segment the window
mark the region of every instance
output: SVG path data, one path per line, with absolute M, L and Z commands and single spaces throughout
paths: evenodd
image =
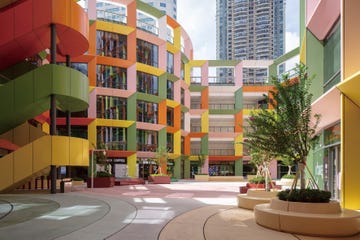
M 102 148 L 105 147 L 100 145 L 100 144 L 104 144 L 108 150 L 127 150 L 126 141 L 126 129 L 124 128 L 112 127 L 98 126 L 97 129 L 97 138 L 98 148 Z
M 174 109 L 170 107 L 167 107 L 167 124 L 168 126 L 172 126 L 173 128 L 174 124 Z
M 120 89 L 127 89 L 127 70 L 124 68 L 117 67 L 113 66 L 101 65 L 97 65 L 96 68 L 96 75 L 97 77 L 96 82 L 96 86 L 99 87 L 113 88 Z
M 160 2 L 160 7 L 162 7 L 166 8 L 166 3 L 164 3 Z
M 158 67 L 158 46 L 155 45 L 145 41 L 138 39 L 137 42 L 137 61 L 154 67 Z
M 169 99 L 173 100 L 174 98 L 174 83 L 172 81 L 168 80 L 167 81 L 167 99 Z
M 174 74 L 174 55 L 172 53 L 168 52 L 167 53 L 167 72 L 173 74 Z
M 144 12 L 137 10 L 137 28 L 138 28 L 147 32 L 157 35 L 159 34 L 158 24 L 158 20 L 154 17 Z
M 167 150 L 169 153 L 173 153 L 173 148 L 174 138 L 173 134 L 169 133 L 167 133 Z
M 341 25 L 337 24 L 332 33 L 325 39 L 324 46 L 324 90 L 326 91 L 330 89 L 331 87 L 340 82 L 340 72 L 341 66 L 340 59 L 341 61 L 340 51 L 341 47 L 340 40 L 341 36 L 340 31 L 340 26 Z
M 137 91 L 140 92 L 154 95 L 158 95 L 158 77 L 147 73 L 137 71 Z
M 105 56 L 117 58 L 126 59 L 127 57 L 127 37 L 124 35 L 119 34 L 115 33 L 102 31 L 98 30 L 97 32 L 96 30 L 96 43 L 97 55 L 101 56 Z
M 144 101 L 138 101 L 137 104 L 137 121 L 142 122 L 152 123 L 157 124 L 158 122 L 157 116 L 158 112 L 158 105 L 155 103 L 148 102 Z
M 96 4 L 96 7 L 97 19 L 104 21 L 126 24 L 127 23 L 127 19 L 126 14 L 127 10 L 126 6 L 123 5 L 118 3 L 109 3 L 104 1 L 98 0 Z
M 103 96 L 99 95 L 98 97 L 97 95 L 97 118 L 107 119 L 111 119 L 126 120 L 127 118 L 127 102 L 125 98 L 116 97 L 108 96 Z
M 181 104 L 184 105 L 185 105 L 185 92 L 183 88 L 181 88 Z
M 156 152 L 157 147 L 158 143 L 158 133 L 155 131 L 148 130 L 144 130 L 138 129 L 137 132 L 137 150 L 139 151 L 143 151 Z

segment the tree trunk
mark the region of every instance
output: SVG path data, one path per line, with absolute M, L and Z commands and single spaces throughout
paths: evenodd
M 305 189 L 306 185 L 305 176 L 305 163 L 301 162 L 299 162 L 298 165 L 298 170 L 300 174 L 300 187 L 301 189 Z
M 293 166 L 289 165 L 288 167 L 288 171 L 287 175 L 291 175 L 291 167 Z

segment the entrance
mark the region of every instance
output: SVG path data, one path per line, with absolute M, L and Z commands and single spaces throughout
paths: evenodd
M 336 200 L 339 200 L 340 196 L 340 173 L 341 169 L 340 156 L 340 145 L 336 145 L 325 149 L 324 166 L 324 189 L 331 192 L 332 198 Z

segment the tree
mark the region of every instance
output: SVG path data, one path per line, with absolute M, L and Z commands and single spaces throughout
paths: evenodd
M 155 161 L 156 161 L 159 167 L 158 168 L 157 173 L 159 174 L 163 174 L 162 170 L 164 170 L 164 174 L 166 174 L 167 165 L 168 151 L 166 147 L 160 146 L 157 149 L 156 153 L 156 157 Z
M 205 163 L 206 157 L 207 156 L 203 154 L 199 154 L 198 157 L 197 166 L 198 164 L 198 173 L 201 174 L 202 174 L 202 169 Z
M 312 95 L 309 91 L 312 78 L 308 77 L 306 65 L 300 64 L 295 67 L 297 78 L 289 79 L 287 74 L 282 76 L 282 82 L 279 82 L 277 78 L 273 77 L 272 82 L 275 89 L 271 91 L 267 98 L 272 110 L 261 109 L 250 114 L 249 125 L 252 130 L 248 134 L 248 139 L 247 143 L 251 146 L 281 158 L 288 158 L 298 164 L 298 172 L 296 176 L 300 175 L 300 185 L 303 190 L 305 187 L 305 172 L 306 160 L 309 152 L 317 138 L 314 136 L 316 128 L 320 120 L 319 114 L 312 115 L 311 110 L 311 103 Z M 313 116 L 315 120 L 314 124 L 311 121 Z M 294 181 L 297 181 L 297 176 Z

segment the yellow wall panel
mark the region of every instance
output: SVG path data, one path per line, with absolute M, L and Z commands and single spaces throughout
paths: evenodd
M 127 35 L 134 31 L 135 29 L 131 27 L 123 25 L 110 23 L 111 22 L 105 22 L 97 20 L 96 24 L 96 28 L 99 30 L 107 31 L 121 34 L 126 35 Z
M 28 144 L 14 152 L 14 182 L 20 181 L 25 177 L 23 176 L 28 176 L 32 175 L 33 171 L 33 159 L 32 148 L 32 144 Z
M 174 108 L 178 106 L 180 104 L 178 102 L 171 100 L 167 99 L 166 102 L 166 106 Z
M 29 143 L 29 125 L 25 123 L 19 126 L 14 129 L 14 143 L 20 146 L 23 146 Z
M 97 138 L 96 134 L 97 134 L 96 130 L 97 122 L 98 120 L 91 122 L 88 126 L 88 134 L 89 148 L 92 149 L 96 148 L 96 144 L 97 142 L 96 138 Z
M 69 159 L 69 137 L 53 136 L 52 137 L 52 165 L 61 166 L 70 164 Z
M 82 140 L 84 139 L 76 138 L 70 138 L 69 144 L 71 145 L 69 146 L 70 152 L 70 161 L 69 161 L 71 166 L 88 166 L 89 162 L 89 156 L 88 158 L 89 153 L 88 152 L 85 156 L 84 153 L 84 147 L 86 146 L 88 150 L 88 146 L 87 141 Z
M 13 154 L 9 154 L 2 158 L 1 159 L 0 178 L 0 191 L 11 185 L 12 185 L 13 181 L 13 158 L 14 154 L 12 153 Z
M 34 155 L 33 170 L 35 172 L 37 172 L 51 165 L 51 137 L 49 136 L 45 136 L 33 142 L 33 157 Z
M 201 131 L 206 133 L 209 132 L 209 118 L 208 120 L 209 116 L 208 111 L 204 111 L 201 117 Z
M 241 134 L 235 138 L 234 149 L 235 147 L 235 155 L 238 156 L 242 156 L 243 154 L 243 144 L 240 143 L 243 142 L 243 134 Z
M 178 131 L 174 133 L 174 154 L 179 155 L 181 154 L 181 131 Z
M 151 74 L 156 76 L 160 76 L 165 73 L 165 71 L 158 68 L 153 67 L 145 64 L 140 63 L 136 63 L 136 70 L 139 71 Z
M 206 60 L 191 60 L 189 63 L 191 67 L 200 67 L 206 63 Z
M 341 199 L 342 203 L 342 207 L 352 209 L 360 209 L 360 198 L 359 175 L 360 163 L 359 159 L 360 153 L 359 143 L 360 129 L 359 118 L 360 120 L 360 108 L 357 106 L 350 100 L 343 95 L 342 96 L 342 134 L 342 148 L 341 152 L 342 156 L 341 158 L 342 160 L 341 173 L 342 171 L 341 188 L 342 197 Z
M 180 51 L 179 48 L 176 47 L 168 42 L 167 41 L 166 47 L 167 45 L 167 51 L 168 51 L 173 54 L 175 54 Z
M 132 155 L 127 158 L 128 174 L 129 177 L 137 177 L 137 163 L 136 165 L 137 160 L 137 156 L 138 155 L 134 154 Z

